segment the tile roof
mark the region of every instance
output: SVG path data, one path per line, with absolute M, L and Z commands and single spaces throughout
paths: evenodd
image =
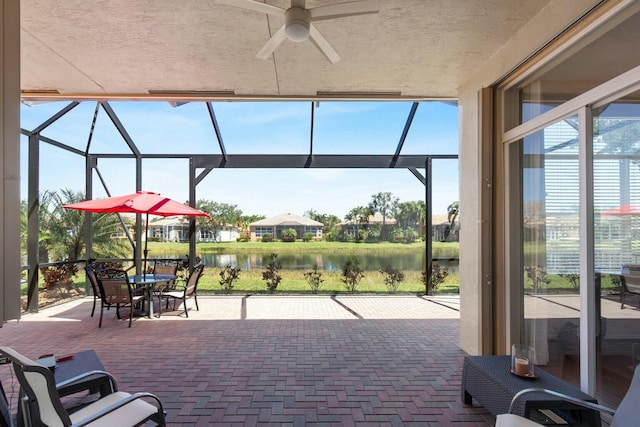
M 322 226 L 324 225 L 320 222 L 294 214 L 288 213 L 283 213 L 270 218 L 263 219 L 252 223 L 251 222 L 250 226 L 294 226 L 298 225 L 311 226 Z

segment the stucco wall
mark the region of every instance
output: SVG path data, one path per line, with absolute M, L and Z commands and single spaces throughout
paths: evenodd
M 469 354 L 481 354 L 481 340 L 483 329 L 491 327 L 482 323 L 480 296 L 481 281 L 479 250 L 490 246 L 481 241 L 480 228 L 480 175 L 479 100 L 478 93 L 484 87 L 489 87 L 537 50 L 593 6 L 600 2 L 592 0 L 553 0 L 545 7 L 506 44 L 502 47 L 472 76 L 458 90 L 459 113 L 460 157 L 460 287 L 461 298 L 460 347 Z M 492 286 L 505 286 L 494 281 Z M 494 224 L 496 215 L 501 215 L 494 212 Z
M 3 61 L 0 65 L 0 153 L 0 173 L 2 177 L 2 185 L 0 185 L 0 232 L 2 236 L 2 245 L 0 245 L 0 312 L 0 328 L 4 320 L 16 319 L 20 317 L 20 254 L 18 249 L 20 245 L 20 169 L 20 129 L 19 125 L 20 79 L 20 31 L 19 27 L 20 17 L 19 2 L 0 1 L 0 42 L 2 46 Z

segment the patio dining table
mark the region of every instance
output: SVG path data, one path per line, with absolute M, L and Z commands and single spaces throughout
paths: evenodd
M 128 277 L 129 282 L 136 285 L 143 286 L 145 291 L 145 298 L 148 302 L 147 316 L 153 320 L 154 315 L 153 310 L 153 288 L 158 284 L 168 283 L 176 279 L 178 275 L 164 274 L 138 274 L 129 276 Z

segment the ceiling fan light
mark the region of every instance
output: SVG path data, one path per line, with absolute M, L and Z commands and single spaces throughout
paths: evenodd
M 292 7 L 286 11 L 285 20 L 285 33 L 288 39 L 295 42 L 301 42 L 307 40 L 309 36 L 311 17 L 309 11 L 305 9 L 297 7 Z
M 296 42 L 300 42 L 304 41 L 308 38 L 309 34 L 309 28 L 304 25 L 304 23 L 293 23 L 286 26 L 285 32 L 289 40 Z

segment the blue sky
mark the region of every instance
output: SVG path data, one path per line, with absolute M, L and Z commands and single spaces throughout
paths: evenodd
M 425 187 L 406 169 L 218 169 L 211 172 L 197 188 L 197 198 L 237 205 L 244 213 L 270 216 L 285 212 L 301 214 L 310 209 L 342 218 L 354 207 L 368 204 L 376 192 L 391 192 L 402 201 L 424 200 Z M 308 154 L 311 114 L 311 102 L 213 102 L 214 108 L 227 154 Z M 395 151 L 411 107 L 411 102 L 320 102 L 314 110 L 314 154 L 391 154 Z M 110 102 L 113 109 L 142 153 L 220 154 L 220 149 L 204 102 L 191 103 L 175 108 L 164 102 L 130 102 Z M 437 102 L 422 102 L 418 109 L 401 154 L 458 154 L 458 114 L 455 105 Z M 63 188 L 84 191 L 84 158 L 47 144 L 41 144 L 40 191 Z M 186 159 L 168 160 L 144 159 L 142 170 L 142 189 L 156 191 L 182 202 L 188 199 L 188 163 Z M 84 102 L 43 131 L 42 135 L 81 150 L 86 148 L 96 102 Z M 458 199 L 458 162 L 454 160 L 433 160 L 433 214 L 444 214 L 448 205 Z M 135 192 L 134 160 L 100 159 L 98 167 L 112 195 Z M 90 147 L 91 153 L 129 153 L 128 148 L 104 111 L 100 109 Z M 68 104 L 49 103 L 21 107 L 21 127 L 30 131 Z M 27 199 L 27 138 L 21 137 L 21 198 Z M 98 179 L 94 175 L 94 198 L 107 197 Z

